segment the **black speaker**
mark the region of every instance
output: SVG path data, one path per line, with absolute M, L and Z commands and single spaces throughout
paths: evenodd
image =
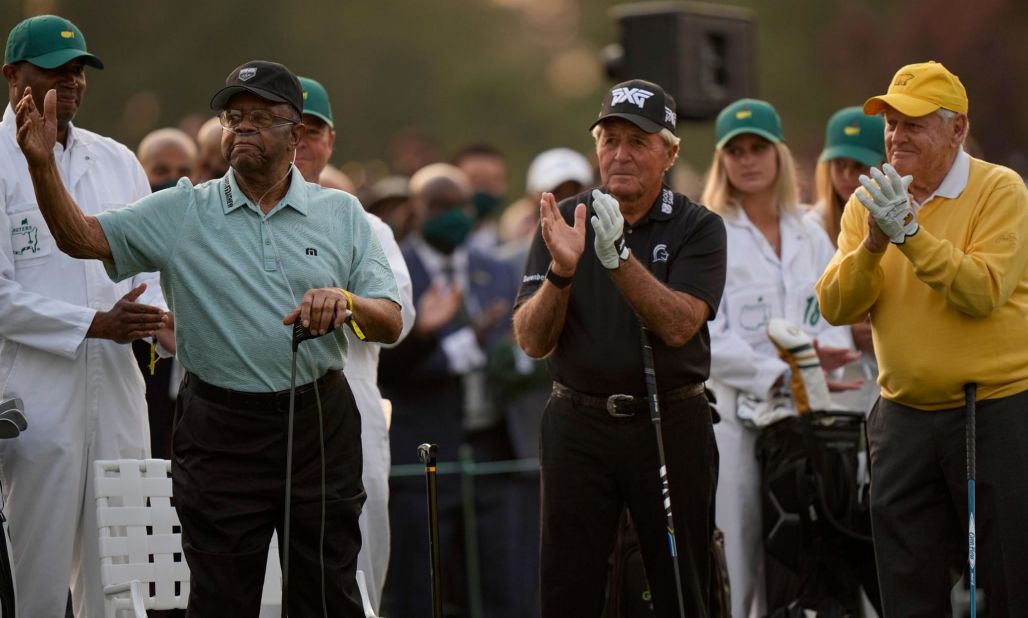
M 749 10 L 738 7 L 686 2 L 643 2 L 613 7 L 611 14 L 619 21 L 621 33 L 620 49 L 606 49 L 608 75 L 616 81 L 640 78 L 658 83 L 676 99 L 678 118 L 701 120 L 712 118 L 726 105 L 737 99 L 756 95 L 755 52 L 755 23 Z

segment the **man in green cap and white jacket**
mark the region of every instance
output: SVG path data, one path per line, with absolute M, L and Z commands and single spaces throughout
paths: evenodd
M 0 471 L 13 545 L 20 617 L 64 618 L 70 581 L 77 618 L 98 617 L 104 615 L 91 463 L 98 459 L 141 458 L 149 456 L 149 433 L 143 382 L 128 342 L 157 334 L 173 347 L 171 328 L 162 327 L 165 305 L 155 275 L 139 275 L 120 283 L 111 282 L 99 260 L 74 260 L 57 247 L 39 208 L 24 156 L 16 143 L 15 105 L 29 86 L 40 107 L 47 90 L 56 89 L 57 140 L 52 153 L 66 188 L 86 215 L 95 215 L 115 204 L 129 204 L 150 193 L 146 175 L 131 151 L 119 143 L 72 125 L 86 89 L 85 67 L 104 68 L 100 59 L 88 52 L 80 29 L 64 18 L 46 14 L 25 20 L 12 29 L 7 41 L 3 69 L 10 100 L 0 126 L 0 398 L 21 397 L 30 425 L 17 439 L 0 442 Z

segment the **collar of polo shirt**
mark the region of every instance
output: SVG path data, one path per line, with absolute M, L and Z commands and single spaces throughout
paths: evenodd
M 308 212 L 308 206 L 304 197 L 307 183 L 296 167 L 291 164 L 290 169 L 290 187 L 278 204 L 266 216 L 270 216 L 283 207 L 289 207 L 306 216 Z M 235 177 L 235 171 L 231 169 L 225 176 L 229 182 L 224 186 L 223 207 L 226 214 L 245 204 L 254 205 L 252 201 L 242 192 Z

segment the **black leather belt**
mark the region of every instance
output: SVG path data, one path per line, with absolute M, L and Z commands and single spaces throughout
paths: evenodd
M 192 390 L 200 397 L 210 402 L 227 407 L 243 409 L 272 411 L 276 410 L 287 411 L 291 392 L 287 389 L 282 391 L 261 393 L 237 391 L 217 386 L 204 382 L 193 374 L 186 372 L 183 384 Z M 298 410 L 314 404 L 316 400 L 314 387 L 316 383 L 321 394 L 343 376 L 341 371 L 334 370 L 327 373 L 315 382 L 296 387 L 295 404 Z
M 610 416 L 617 418 L 625 418 L 634 416 L 639 413 L 648 413 L 648 395 L 614 394 L 604 397 L 587 395 L 574 390 L 560 383 L 554 382 L 551 392 L 553 396 L 571 401 L 577 404 L 607 411 Z M 704 393 L 704 383 L 692 383 L 681 387 L 658 394 L 660 402 L 665 403 L 687 399 Z

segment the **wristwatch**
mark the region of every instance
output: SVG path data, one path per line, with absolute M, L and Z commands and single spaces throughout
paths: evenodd
M 557 289 L 563 289 L 569 286 L 572 282 L 572 277 L 567 277 L 561 276 L 552 271 L 552 262 L 546 273 L 545 278 L 553 284 Z

